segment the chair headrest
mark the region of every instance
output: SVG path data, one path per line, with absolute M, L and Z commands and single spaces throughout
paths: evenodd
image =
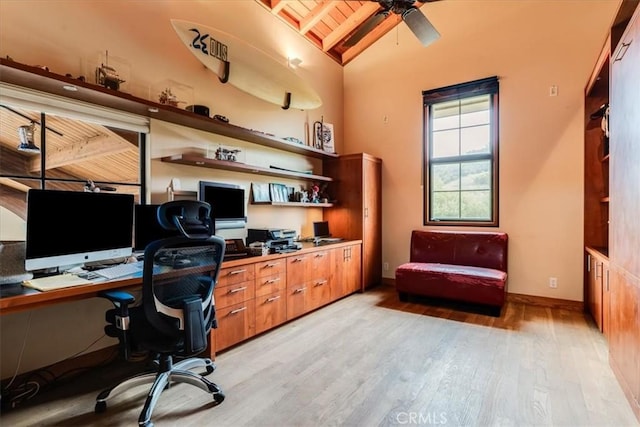
M 158 211 L 158 222 L 164 229 L 173 231 L 177 230 L 186 237 L 193 239 L 198 239 L 207 238 L 213 235 L 215 231 L 211 217 L 211 208 L 210 204 L 202 201 L 188 200 L 181 200 L 167 202 L 159 206 Z

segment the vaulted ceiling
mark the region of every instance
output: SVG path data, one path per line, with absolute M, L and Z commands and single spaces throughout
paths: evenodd
M 340 64 L 345 65 L 352 60 L 385 34 L 402 22 L 400 15 L 392 13 L 382 20 L 358 42 L 349 47 L 347 41 L 378 12 L 384 9 L 376 0 L 363 1 L 325 0 L 255 0 L 265 7 L 301 34 L 313 44 Z M 434 0 L 418 1 L 405 0 L 401 3 L 407 3 L 419 8 Z

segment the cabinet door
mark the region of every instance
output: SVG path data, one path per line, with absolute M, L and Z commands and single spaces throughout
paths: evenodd
M 285 290 L 266 295 L 256 297 L 256 333 L 260 333 L 285 322 L 287 318 L 286 305 L 286 301 Z
M 607 339 L 610 331 L 610 303 L 611 299 L 610 280 L 610 276 L 609 265 L 608 261 L 603 262 L 602 283 L 602 326 L 601 330 Z
M 363 269 L 362 273 L 364 286 L 369 287 L 382 282 L 382 254 L 381 249 L 382 245 L 381 228 L 382 221 L 381 214 L 382 209 L 381 190 L 381 162 L 377 159 L 365 159 L 363 166 L 364 171 L 363 176 L 364 209 L 363 216 L 363 225 L 364 229 L 363 234 Z
M 274 275 L 256 278 L 255 283 L 256 290 L 255 292 L 256 296 L 263 296 L 271 294 L 275 292 L 282 291 L 286 289 L 286 275 L 283 273 L 274 274 Z
M 345 285 L 346 294 L 349 294 L 362 291 L 361 258 L 361 245 L 354 245 L 344 249 L 347 249 L 344 260 L 344 271 L 343 278 Z
M 245 265 L 236 267 L 222 268 L 220 271 L 218 278 L 217 287 L 223 287 L 228 285 L 235 284 L 252 280 L 255 278 L 254 264 Z
M 215 347 L 216 351 L 226 348 L 245 340 L 254 335 L 255 331 L 255 304 L 254 300 L 250 300 L 221 309 L 216 309 L 216 315 L 218 323 L 218 327 L 215 331 Z
M 331 301 L 331 287 L 328 279 L 319 278 L 311 281 L 308 285 L 309 291 L 305 300 L 305 311 L 310 311 L 327 304 Z
M 296 286 L 303 285 L 311 276 L 311 254 L 300 254 L 288 257 L 287 258 L 286 274 L 287 280 L 287 286 Z
M 588 295 L 588 303 L 589 311 L 593 318 L 598 328 L 602 331 L 602 270 L 603 264 L 601 259 L 593 255 L 589 255 L 589 264 Z

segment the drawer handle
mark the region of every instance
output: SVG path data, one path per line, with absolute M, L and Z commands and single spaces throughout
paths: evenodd
M 243 291 L 247 289 L 246 285 L 245 287 L 243 287 L 232 289 L 229 290 L 228 293 L 231 294 Z
M 315 286 L 321 286 L 327 283 L 327 280 L 322 280 L 317 282 L 316 281 Z
M 234 315 L 246 310 L 247 307 L 246 306 L 244 307 L 232 310 L 230 313 L 229 311 L 229 315 Z
M 301 262 L 305 259 L 303 258 L 295 258 L 291 261 L 294 263 L 299 262 Z
M 270 279 L 264 282 L 262 285 L 266 285 L 275 283 L 279 281 L 281 279 L 279 278 L 273 278 L 275 279 Z
M 324 257 L 325 255 L 325 253 L 319 253 L 315 254 L 316 259 L 317 258 L 320 257 Z
M 275 297 L 271 297 L 267 299 L 266 300 L 265 302 L 267 303 L 275 301 L 279 299 L 281 297 L 279 296 L 273 296 Z
M 247 271 L 246 269 L 243 269 L 239 270 L 235 270 L 228 273 L 228 275 L 235 275 L 243 273 Z
M 301 287 L 303 288 L 299 288 L 294 290 L 294 294 L 304 292 L 306 289 L 306 287 Z
M 272 263 L 264 265 L 263 269 L 264 268 L 273 268 L 279 265 L 281 263 L 277 262 L 276 263 Z

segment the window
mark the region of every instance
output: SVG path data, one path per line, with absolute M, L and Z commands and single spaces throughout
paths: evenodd
M 498 226 L 498 77 L 484 79 L 423 92 L 425 137 L 424 146 L 424 225 L 453 225 Z

